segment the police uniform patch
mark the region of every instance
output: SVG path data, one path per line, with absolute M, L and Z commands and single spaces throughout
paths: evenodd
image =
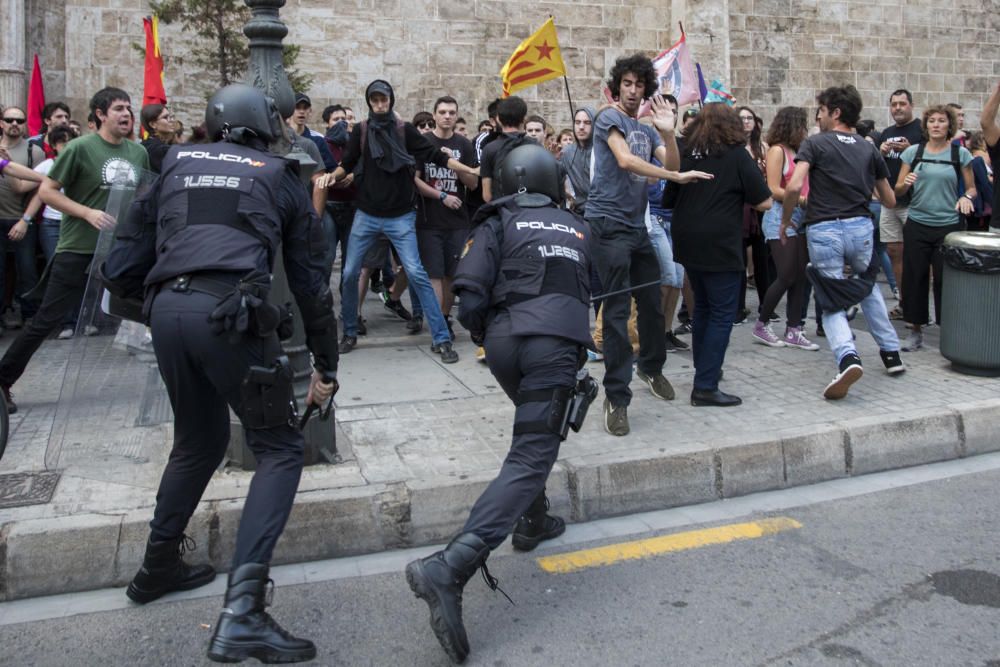
M 460 255 L 460 259 L 465 257 L 467 255 L 473 244 L 473 237 L 470 237 L 466 242 Z

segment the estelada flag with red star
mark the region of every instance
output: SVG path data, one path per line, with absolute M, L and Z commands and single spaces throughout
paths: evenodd
M 565 75 L 566 69 L 561 56 L 554 20 L 551 16 L 539 29 L 520 44 L 500 72 L 503 86 L 503 98 L 508 97 L 516 91 Z

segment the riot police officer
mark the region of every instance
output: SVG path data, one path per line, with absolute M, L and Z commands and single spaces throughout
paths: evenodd
M 289 283 L 303 317 L 314 368 L 306 403 L 321 404 L 336 392 L 337 330 L 324 258 L 327 248 L 321 227 L 293 163 L 268 151 L 268 143 L 279 139 L 283 126 L 273 101 L 252 87 L 236 84 L 220 89 L 209 101 L 205 118 L 212 145 L 174 146 L 164 158 L 161 177 L 149 193 L 138 198 L 116 230 L 116 242 L 103 270 L 108 289 L 121 298 L 143 294 L 156 357 L 175 415 L 174 445 L 160 483 L 143 565 L 126 591 L 130 599 L 143 604 L 171 591 L 194 588 L 214 579 L 210 565 L 190 566 L 180 558 L 189 543 L 184 530 L 229 443 L 229 407 L 239 416 L 257 463 L 239 527 L 223 610 L 211 639 L 208 658 L 232 663 L 252 656 L 266 663 L 311 660 L 316 652 L 313 642 L 286 633 L 265 611 L 269 561 L 290 512 L 303 466 L 304 441 L 296 419 L 291 372 L 280 352 L 278 330 L 288 334 L 289 312 L 267 301 L 270 276 L 277 253 L 282 251 Z
M 589 330 L 589 230 L 583 219 L 557 207 L 563 196 L 557 163 L 548 151 L 537 145 L 523 145 L 512 150 L 502 161 L 499 182 L 502 196 L 479 209 L 476 230 L 465 246 L 452 289 L 460 295 L 459 321 L 470 331 L 474 342 L 484 345 L 489 368 L 516 407 L 512 444 L 500 472 L 476 502 L 463 529 L 444 550 L 407 564 L 406 575 L 411 589 L 430 606 L 432 630 L 451 659 L 460 664 L 470 651 L 462 619 L 461 604 L 464 585 L 480 566 L 491 589 L 498 588 L 484 565 L 490 552 L 503 542 L 514 525 L 513 547 L 530 551 L 542 540 L 558 536 L 566 529 L 563 519 L 548 515 L 544 486 L 569 428 L 579 429 L 588 404 L 597 394 L 597 384 L 581 369 L 585 348 L 593 345 Z

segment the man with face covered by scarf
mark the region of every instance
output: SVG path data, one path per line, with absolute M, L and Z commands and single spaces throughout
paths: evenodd
M 337 246 L 340 246 L 342 265 L 347 263 L 347 244 L 355 212 L 355 202 L 357 191 L 353 184 L 353 175 L 349 175 L 327 191 L 326 211 L 332 223 L 332 229 L 327 230 L 330 241 L 330 260 L 332 265 L 336 258 Z M 350 133 L 346 110 L 342 105 L 332 105 L 323 110 L 323 119 L 328 127 L 324 138 L 337 164 L 341 163 Z
M 427 274 L 420 262 L 415 232 L 416 206 L 417 201 L 414 180 L 415 165 L 427 162 L 451 169 L 458 173 L 478 174 L 478 169 L 470 168 L 436 148 L 410 124 L 402 121 L 393 111 L 395 99 L 391 85 L 383 80 L 375 80 L 367 88 L 365 98 L 369 108 L 368 119 L 354 125 L 338 168 L 318 181 L 317 187 L 328 187 L 353 174 L 358 191 L 356 202 L 357 210 L 351 230 L 343 273 L 342 315 L 344 330 L 340 351 L 345 354 L 356 346 L 358 317 L 357 284 L 364 255 L 380 233 L 384 233 L 392 243 L 420 302 L 432 333 L 432 351 L 440 354 L 443 363 L 456 363 L 459 357 L 452 347 L 451 336 Z

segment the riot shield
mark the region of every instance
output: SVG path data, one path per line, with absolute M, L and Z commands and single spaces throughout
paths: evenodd
M 172 417 L 165 389 L 160 378 L 152 351 L 151 338 L 143 325 L 121 319 L 106 312 L 107 296 L 98 276 L 98 268 L 108 256 L 114 242 L 114 230 L 105 230 L 100 233 L 88 274 L 80 276 L 87 284 L 79 307 L 74 337 L 70 342 L 45 456 L 46 469 L 62 471 L 64 477 L 77 477 L 105 482 L 154 488 L 170 449 L 169 425 Z M 122 169 L 110 188 L 106 211 L 117 220 L 122 219 L 135 197 L 152 184 L 155 174 Z M 65 344 L 48 340 L 38 354 L 42 356 L 51 345 L 54 356 Z

